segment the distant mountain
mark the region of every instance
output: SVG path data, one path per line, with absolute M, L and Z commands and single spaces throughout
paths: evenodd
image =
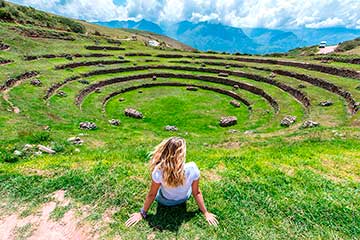
M 164 26 L 160 26 L 152 22 L 146 20 L 142 20 L 138 22 L 132 21 L 124 21 L 94 22 L 97 24 L 114 28 L 129 28 L 143 30 L 165 35 L 169 36 L 195 48 L 204 51 L 209 51 L 209 50 L 232 53 L 236 52 L 256 54 L 263 54 L 277 52 L 286 52 L 295 48 L 319 44 L 322 41 L 327 41 L 329 44 L 334 45 L 344 41 L 354 39 L 360 36 L 360 29 L 350 29 L 338 27 L 331 28 L 313 29 L 306 28 L 282 30 L 277 29 L 255 28 L 237 28 L 220 24 L 205 22 L 196 23 L 185 21 L 174 24 Z
M 210 50 L 217 51 L 228 51 L 231 45 L 231 52 L 251 52 L 256 51 L 258 44 L 251 39 L 239 28 L 230 27 L 219 24 L 215 24 L 203 22 L 197 23 L 193 23 L 186 21 L 177 24 L 172 27 L 177 29 L 175 36 L 171 36 L 182 42 L 186 43 L 191 46 L 198 49 L 206 51 Z
M 164 31 L 162 30 L 160 26 L 154 23 L 143 19 L 144 20 L 142 20 L 138 22 L 130 20 L 126 21 L 117 21 L 117 20 L 106 22 L 92 22 L 95 24 L 112 28 L 125 28 L 134 29 L 152 32 L 155 33 L 165 35 Z

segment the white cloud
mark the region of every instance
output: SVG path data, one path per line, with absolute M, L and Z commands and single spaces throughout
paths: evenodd
M 329 18 L 325 20 L 318 22 L 308 24 L 304 25 L 309 28 L 323 28 L 335 26 L 339 26 L 344 25 L 344 21 L 341 19 L 337 17 L 333 17 L 335 18 Z
M 103 21 L 117 19 L 121 20 L 128 19 L 139 19 L 144 18 L 159 23 L 163 23 L 176 22 L 184 20 L 201 21 L 216 21 L 228 25 L 239 27 L 257 27 L 278 28 L 311 27 L 316 28 L 320 27 L 343 26 L 355 28 L 360 26 L 360 1 L 358 0 L 240 0 L 127 0 L 123 4 L 119 5 L 114 4 L 113 0 L 14 0 L 12 1 L 71 17 L 89 20 L 99 20 Z

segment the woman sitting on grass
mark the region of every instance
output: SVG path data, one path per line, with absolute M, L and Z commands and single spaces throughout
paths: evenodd
M 155 149 L 151 156 L 150 168 L 152 172 L 152 182 L 143 207 L 139 213 L 132 214 L 125 224 L 129 227 L 136 224 L 142 219 L 147 217 L 147 212 L 155 198 L 159 204 L 166 206 L 176 206 L 185 203 L 190 197 L 192 193 L 200 210 L 204 215 L 207 221 L 211 225 L 217 225 L 218 223 L 215 215 L 207 211 L 199 185 L 200 171 L 194 162 L 185 163 L 186 153 L 186 144 L 184 138 L 172 137 L 161 142 Z

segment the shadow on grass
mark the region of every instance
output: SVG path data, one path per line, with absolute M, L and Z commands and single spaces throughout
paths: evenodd
M 162 205 L 158 203 L 157 207 L 156 214 L 149 214 L 147 218 L 150 227 L 160 231 L 169 230 L 167 231 L 177 232 L 182 224 L 188 221 L 194 217 L 200 210 L 188 212 L 186 202 L 177 206 L 169 207 Z

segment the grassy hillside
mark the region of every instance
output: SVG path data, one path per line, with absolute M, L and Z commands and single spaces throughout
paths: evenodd
M 26 238 L 40 233 L 56 231 L 67 227 L 84 229 L 81 233 L 92 239 L 330 239 L 360 239 L 360 199 L 359 195 L 360 167 L 360 117 L 359 113 L 360 85 L 360 64 L 320 59 L 315 56 L 286 55 L 275 57 L 232 55 L 173 50 L 174 46 L 154 48 L 143 44 L 148 33 L 136 32 L 136 40 L 131 37 L 133 32 L 109 29 L 69 19 L 64 22 L 78 23 L 86 29 L 84 33 L 71 31 L 69 26 L 56 20 L 55 27 L 44 26 L 34 20 L 23 22 L 29 15 L 20 18 L 0 23 L 0 233 L 8 239 Z M 149 219 L 128 230 L 124 224 L 129 215 L 141 208 L 149 185 L 148 154 L 162 139 L 175 135 L 185 137 L 188 145 L 187 161 L 195 161 L 201 171 L 201 186 L 208 209 L 218 216 L 220 224 L 217 228 L 207 226 L 192 197 L 184 209 L 159 209 L 155 202 L 150 210 Z M 225 128 L 219 125 L 220 117 L 237 116 L 237 125 Z M 123 111 L 131 106 L 145 115 L 143 119 L 128 118 Z M 279 123 L 287 116 L 296 116 L 296 121 L 287 128 Z M 79 129 L 80 122 L 94 122 L 98 128 L 92 130 Z M 301 127 L 308 120 L 318 122 L 320 126 L 312 128 Z M 55 150 L 53 155 L 39 150 L 39 144 Z M 177 133 L 163 130 L 166 125 L 175 125 L 178 129 Z M 77 145 L 68 140 L 78 136 L 84 143 Z M 111 119 L 120 119 L 120 126 L 108 124 Z M 333 105 L 325 107 L 319 104 L 324 101 L 331 101 Z M 229 103 L 234 99 L 240 103 L 239 109 Z M 38 221 L 30 221 L 36 216 L 47 216 Z M 68 219 L 75 219 L 76 227 L 68 223 Z M 195 87 L 198 91 L 188 91 L 187 87 Z M 6 3 L 5 8 L 16 6 Z

